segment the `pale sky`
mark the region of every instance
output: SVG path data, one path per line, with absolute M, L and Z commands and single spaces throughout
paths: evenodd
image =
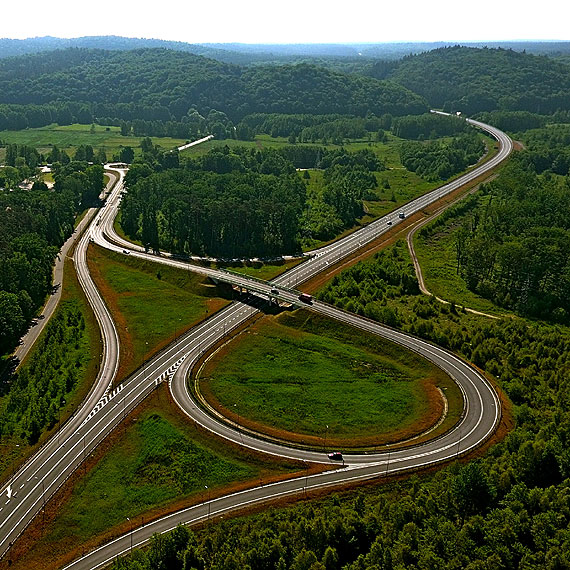
M 288 0 L 281 2 L 266 0 L 132 0 L 98 0 L 86 4 L 73 0 L 28 0 L 22 4 L 12 1 L 3 3 L 0 13 L 0 37 L 22 38 L 48 35 L 68 38 L 92 35 L 112 35 L 176 40 L 191 43 L 221 42 L 264 43 L 369 43 L 403 41 L 455 41 L 459 42 L 531 39 L 570 40 L 570 3 L 566 0 L 544 0 L 532 3 L 527 0 L 474 0 L 470 2 L 454 0 Z

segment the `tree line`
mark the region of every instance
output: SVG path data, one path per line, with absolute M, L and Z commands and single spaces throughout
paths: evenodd
M 54 174 L 55 186 L 51 192 L 43 182 L 36 182 L 31 190 L 21 190 L 16 186 L 0 192 L 0 226 L 2 230 L 0 237 L 0 325 L 0 353 L 6 353 L 11 351 L 52 288 L 52 266 L 58 250 L 73 230 L 75 216 L 83 208 L 96 204 L 103 185 L 103 168 L 99 165 L 90 166 L 86 163 L 72 162 L 65 166 L 56 164 Z M 15 180 L 20 181 L 21 173 L 15 169 L 19 173 Z
M 374 172 L 385 168 L 372 151 L 367 149 L 352 153 L 342 149 L 331 151 L 321 147 L 291 146 L 280 149 L 217 148 L 196 159 L 188 159 L 180 169 L 174 163 L 164 170 L 164 163 L 156 160 L 156 149 L 149 139 L 144 139 L 142 162 L 133 164 L 126 178 L 127 192 L 121 204 L 121 224 L 127 235 L 140 240 L 154 250 L 164 249 L 182 254 L 196 254 L 226 257 L 277 256 L 298 251 L 301 237 L 318 236 L 350 226 L 363 212 L 362 200 L 367 190 L 377 185 Z M 307 165 L 324 169 L 324 191 L 309 205 L 305 182 L 295 169 Z M 332 226 L 315 228 L 315 224 L 322 223 L 322 217 L 315 214 L 324 212 L 334 219 Z M 166 153 L 170 161 L 178 162 L 177 154 Z M 312 216 L 303 215 L 310 205 L 313 209 Z
M 520 160 L 525 164 L 527 168 L 538 174 L 548 173 L 566 176 L 570 171 L 570 125 L 550 125 L 545 128 L 534 128 L 524 133 L 524 138 L 526 149 L 521 155 Z
M 406 139 L 416 139 L 418 140 L 431 139 L 448 136 L 453 136 L 472 131 L 473 128 L 469 126 L 467 122 L 456 116 L 447 116 L 430 113 L 415 116 L 412 115 L 394 118 L 391 124 L 391 131 L 395 136 Z
M 404 142 L 400 148 L 400 158 L 403 165 L 409 170 L 430 181 L 446 180 L 452 176 L 465 170 L 468 166 L 476 163 L 485 151 L 485 144 L 477 134 L 467 133 L 453 138 L 450 142 L 432 141 L 427 143 L 415 142 Z

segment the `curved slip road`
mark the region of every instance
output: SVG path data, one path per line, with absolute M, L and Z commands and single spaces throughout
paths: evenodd
M 379 476 L 446 460 L 479 444 L 492 432 L 497 423 L 500 411 L 496 394 L 483 378 L 455 356 L 429 344 L 319 303 L 314 303 L 311 308 L 362 328 L 367 327 L 376 334 L 397 335 L 397 343 L 406 337 L 416 351 L 429 350 L 432 357 L 446 362 L 453 377 L 462 382 L 466 404 L 465 414 L 460 427 L 437 441 L 437 448 L 429 449 L 424 445 L 397 452 L 367 456 L 350 456 L 349 467 L 313 476 L 294 479 L 218 499 L 146 525 L 76 561 L 70 568 L 95 568 L 129 549 L 133 540 L 135 545 L 142 544 L 155 532 L 163 532 L 181 522 L 195 522 L 203 519 L 207 509 L 211 514 L 301 491 Z M 104 396 L 96 406 L 85 405 L 77 416 L 81 426 L 61 432 L 65 447 L 44 460 L 45 470 L 35 476 L 37 481 L 30 496 L 27 511 L 25 506 L 11 507 L 8 517 L 0 510 L 0 532 L 11 532 L 0 544 L 1 552 L 5 552 L 9 538 L 17 536 L 43 504 L 45 487 L 55 490 L 64 479 L 58 473 L 68 475 L 99 442 L 161 381 L 172 378 L 172 390 L 179 404 L 198 421 L 206 423 L 185 390 L 186 372 L 198 355 L 221 339 L 231 330 L 244 322 L 257 311 L 255 304 L 264 301 L 250 297 L 253 306 L 236 302 L 193 329 L 161 353 L 111 393 Z M 259 295 L 276 298 L 270 289 L 278 289 L 280 299 L 299 304 L 298 293 L 290 288 L 314 276 L 331 264 L 354 252 L 389 229 L 386 222 L 390 219 L 394 225 L 400 221 L 396 213 L 381 218 L 336 243 L 316 251 L 309 261 L 292 269 L 269 284 L 229 272 L 193 266 L 169 257 L 149 255 L 115 235 L 112 226 L 122 186 L 122 171 L 119 180 L 108 201 L 109 205 L 101 210 L 86 236 L 108 248 L 178 266 L 236 284 Z M 409 215 L 495 166 L 509 154 L 512 145 L 507 136 L 495 129 L 477 124 L 494 135 L 500 142 L 501 150 L 494 158 L 463 177 L 408 204 L 404 211 Z M 261 445 L 264 451 L 311 461 L 329 462 L 323 453 L 304 452 L 290 448 L 268 449 L 265 443 L 254 442 L 218 423 L 210 428 L 223 436 L 248 446 Z M 112 331 L 106 333 L 106 347 L 112 344 Z
M 95 447 L 96 443 L 84 434 L 79 455 L 73 452 L 70 442 L 76 441 L 82 424 L 90 412 L 105 395 L 115 377 L 118 366 L 119 348 L 118 336 L 110 315 L 91 278 L 86 264 L 86 254 L 89 241 L 89 228 L 80 239 L 73 256 L 76 272 L 82 287 L 93 309 L 102 332 L 103 349 L 99 371 L 95 382 L 81 406 L 67 422 L 9 480 L 0 493 L 0 557 L 4 554 L 41 508 L 73 472 L 87 454 Z M 85 217 L 92 219 L 97 209 L 90 209 Z M 113 178 L 108 185 L 108 189 L 117 182 Z

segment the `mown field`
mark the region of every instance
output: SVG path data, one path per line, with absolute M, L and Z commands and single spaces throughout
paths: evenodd
M 96 151 L 102 147 L 105 151 L 109 159 L 123 147 L 130 146 L 135 150 L 135 154 L 140 151 L 139 147 L 141 140 L 146 137 L 122 136 L 120 132 L 120 127 L 95 125 L 93 131 L 91 125 L 76 124 L 67 126 L 61 126 L 54 124 L 40 128 L 31 128 L 19 131 L 0 131 L 0 141 L 5 144 L 14 144 L 31 146 L 37 149 L 42 154 L 48 153 L 53 145 L 73 156 L 75 149 L 81 145 L 91 145 Z M 151 137 L 153 144 L 157 144 L 166 149 L 171 149 L 182 145 L 187 141 L 180 139 L 175 139 L 167 137 Z M 5 148 L 0 148 L 0 161 L 4 160 Z
M 457 387 L 436 367 L 406 350 L 372 335 L 356 333 L 353 328 L 301 311 L 286 313 L 275 318 L 266 317 L 237 338 L 212 358 L 200 373 L 200 389 L 206 398 L 233 420 L 263 432 L 290 438 L 319 447 L 376 445 L 388 441 L 397 441 L 418 433 L 435 423 L 442 413 L 443 401 L 435 386 L 443 387 L 453 405 L 450 417 L 457 418 L 461 400 Z

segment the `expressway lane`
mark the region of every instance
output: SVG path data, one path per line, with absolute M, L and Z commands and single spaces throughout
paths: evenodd
M 81 406 L 69 420 L 58 430 L 57 434 L 45 443 L 10 479 L 7 486 L 2 488 L 0 496 L 0 557 L 4 554 L 14 539 L 18 536 L 47 501 L 65 481 L 81 461 L 81 454 L 78 462 L 77 457 L 71 457 L 68 442 L 77 436 L 78 430 L 92 408 L 97 404 L 114 379 L 118 365 L 118 337 L 113 323 L 106 307 L 89 275 L 86 262 L 86 253 L 89 240 L 89 228 L 80 239 L 74 251 L 73 260 L 80 283 L 94 311 L 103 333 L 103 351 L 101 365 L 95 382 Z M 87 220 L 93 219 L 97 210 L 93 208 L 86 213 Z M 103 194 L 116 184 L 117 179 L 113 176 Z M 69 448 L 64 452 L 67 443 Z
M 35 486 L 27 493 L 25 505 L 20 495 L 9 500 L 10 509 L 0 511 L 0 556 L 6 551 L 10 542 L 23 530 L 50 495 L 112 429 L 162 381 L 169 380 L 174 399 L 196 421 L 240 445 L 261 446 L 262 451 L 299 458 L 305 461 L 329 462 L 324 453 L 302 451 L 284 447 L 268 448 L 267 444 L 231 429 L 225 424 L 214 422 L 191 400 L 185 381 L 187 372 L 202 353 L 256 313 L 264 297 L 276 297 L 270 290 L 277 287 L 279 299 L 298 304 L 297 292 L 291 289 L 390 229 L 386 221 L 392 221 L 392 227 L 401 221 L 396 213 L 389 214 L 333 244 L 315 251 L 309 260 L 268 283 L 229 272 L 191 265 L 166 255 L 154 256 L 115 235 L 113 224 L 123 186 L 124 170 L 116 169 L 118 180 L 104 208 L 99 212 L 78 247 L 76 267 L 84 276 L 82 283 L 91 293 L 86 293 L 95 305 L 100 305 L 106 360 L 100 372 L 107 371 L 106 380 L 99 379 L 87 403 L 61 431 L 62 445 L 54 438 L 48 443 L 51 452 L 37 459 L 38 467 L 29 479 Z M 235 302 L 198 325 L 160 353 L 110 393 L 106 392 L 118 362 L 118 344 L 112 324 L 106 323 L 104 304 L 89 278 L 84 256 L 90 240 L 113 250 L 198 272 L 257 293 L 257 298 L 250 296 L 250 304 Z M 450 459 L 455 455 L 481 443 L 495 427 L 501 408 L 491 387 L 467 365 L 452 355 L 418 339 L 412 339 L 411 343 L 422 343 L 434 358 L 447 363 L 454 378 L 465 374 L 464 391 L 467 405 L 460 429 L 448 433 L 448 438 L 438 438 L 436 449 L 418 445 L 414 451 L 391 452 L 387 455 L 350 455 L 350 467 L 327 472 L 321 476 L 302 477 L 208 502 L 209 511 L 233 509 L 249 501 L 263 501 L 280 496 L 353 480 L 365 479 Z M 133 538 L 140 544 L 154 532 L 163 532 L 182 521 L 203 520 L 206 505 L 200 505 L 139 529 L 76 561 L 72 568 L 94 568 L 97 560 L 127 551 Z M 409 215 L 494 167 L 510 153 L 512 144 L 506 135 L 490 127 L 478 124 L 498 139 L 502 149 L 496 156 L 463 177 L 408 204 L 404 211 Z M 362 328 L 367 327 L 376 334 L 399 335 L 397 343 L 406 335 L 319 303 L 314 303 L 310 308 Z M 22 469 L 15 475 L 20 482 Z M 418 344 L 411 349 L 419 351 Z
M 445 370 L 461 386 L 466 406 L 462 418 L 455 428 L 435 440 L 406 449 L 377 454 L 346 456 L 350 467 L 308 477 L 300 477 L 213 500 L 169 516 L 144 527 L 138 528 L 76 561 L 67 568 L 95 568 L 103 566 L 115 556 L 128 552 L 130 548 L 144 544 L 154 532 L 166 532 L 180 523 L 200 522 L 209 517 L 255 503 L 319 488 L 378 477 L 449 460 L 478 446 L 492 434 L 500 418 L 500 402 L 495 391 L 482 375 L 456 356 L 434 345 L 321 303 L 315 302 L 308 308 L 393 340 L 421 354 Z M 171 392 L 178 405 L 195 421 L 218 435 L 235 443 L 268 453 L 310 461 L 328 461 L 323 453 L 301 450 L 258 439 L 237 430 L 205 413 L 192 399 L 186 379 L 204 347 L 194 344 L 177 364 L 170 381 Z M 351 254 L 364 244 L 375 239 L 390 228 L 387 221 L 397 224 L 401 219 L 394 213 L 378 220 L 334 244 L 313 252 L 312 258 L 265 285 L 265 296 L 272 297 L 271 289 L 278 287 L 280 300 L 296 302 L 296 292 L 290 288 L 312 277 L 331 264 Z M 404 208 L 407 215 L 413 214 L 439 198 L 492 169 L 510 154 L 513 142 L 501 132 L 481 124 L 476 124 L 496 137 L 500 145 L 500 152 L 489 161 L 457 180 L 411 202 Z M 96 238 L 100 244 L 111 249 L 125 248 L 135 255 L 182 267 L 243 286 L 243 277 L 207 268 L 193 267 L 167 256 L 149 256 L 117 236 L 112 227 L 112 217 L 110 214 Z M 256 307 L 237 302 L 217 314 L 223 322 L 243 322 L 256 312 Z M 198 327 L 201 340 L 220 340 L 224 333 L 218 323 L 207 332 L 209 320 Z M 258 282 L 249 282 L 249 289 L 262 294 L 263 286 Z

